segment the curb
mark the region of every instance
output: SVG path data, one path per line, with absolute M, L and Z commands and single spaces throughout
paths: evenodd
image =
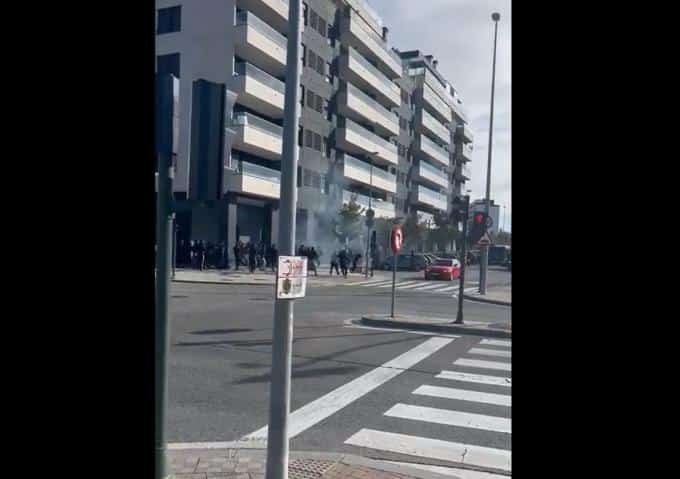
M 191 280 L 171 279 L 171 282 L 180 283 L 205 284 L 214 284 L 230 286 L 231 285 L 239 285 L 260 286 L 258 285 L 267 286 L 274 286 L 276 283 L 264 283 L 242 282 L 237 282 L 215 281 Z
M 511 302 L 506 302 L 499 300 L 490 299 L 478 296 L 472 296 L 464 293 L 463 298 L 467 300 L 481 302 L 481 303 L 485 303 L 511 307 Z
M 498 338 L 511 339 L 511 331 L 452 324 L 451 323 L 443 324 L 434 324 L 397 321 L 390 319 L 381 319 L 370 317 L 362 316 L 360 322 L 367 326 L 388 327 L 398 329 L 444 333 L 463 334 L 483 336 Z

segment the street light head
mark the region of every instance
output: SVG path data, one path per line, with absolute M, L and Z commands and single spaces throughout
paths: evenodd
M 492 17 L 491 15 L 493 21 L 498 22 L 500 19 L 500 14 L 497 12 L 492 13 Z

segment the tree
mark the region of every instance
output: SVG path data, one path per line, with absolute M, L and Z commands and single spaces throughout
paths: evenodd
M 458 240 L 459 234 L 457 224 L 451 222 L 451 221 L 446 213 L 439 212 L 434 214 L 434 227 L 429 231 L 428 240 L 428 247 L 433 250 L 437 245 L 442 250 L 450 248 L 454 241 Z
M 418 250 L 420 245 L 425 241 L 427 233 L 427 226 L 417 214 L 414 213 L 407 216 L 402 226 L 404 241 L 404 250 L 408 251 L 413 250 Z
M 491 239 L 493 244 L 502 245 L 506 245 L 511 246 L 511 233 L 507 232 L 505 232 L 501 230 L 496 235 L 492 235 Z

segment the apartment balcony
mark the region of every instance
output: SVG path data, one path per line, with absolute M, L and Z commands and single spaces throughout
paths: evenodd
M 418 113 L 418 120 L 417 125 L 420 131 L 440 140 L 443 144 L 450 144 L 451 140 L 451 131 L 441 123 L 435 117 L 428 113 L 425 109 L 421 109 Z
M 401 60 L 397 54 L 393 52 L 380 35 L 371 28 L 355 11 L 350 9 L 349 16 L 341 15 L 339 24 L 340 30 L 340 40 L 342 44 L 350 45 L 365 57 L 370 59 L 391 79 L 400 78 L 402 75 L 402 69 Z
M 227 191 L 261 198 L 276 199 L 280 199 L 280 171 L 275 170 L 247 162 L 242 161 L 238 162 L 236 170 L 225 170 L 225 184 Z
M 283 34 L 287 33 L 288 17 L 289 7 L 288 0 L 237 0 L 236 5 L 242 10 L 246 10 L 253 13 L 262 20 L 273 27 L 278 31 Z
M 239 11 L 236 16 L 236 20 L 234 32 L 235 36 L 234 46 L 236 55 L 264 70 L 278 76 L 284 76 L 286 68 L 287 42 L 285 37 L 251 12 Z
M 416 169 L 418 180 L 425 183 L 429 186 L 448 188 L 449 182 L 447 173 L 423 161 L 420 161 Z
M 427 83 L 423 83 L 422 88 L 422 93 L 423 103 L 426 108 L 442 122 L 450 122 L 452 119 L 450 106 L 441 99 Z
M 367 122 L 373 124 L 382 134 L 395 136 L 399 135 L 399 128 L 398 115 L 385 108 L 378 102 L 350 83 L 346 83 L 346 87 L 341 90 L 337 96 L 339 112 L 343 115 L 351 118 L 357 121 Z
M 282 118 L 284 110 L 285 83 L 272 76 L 251 64 L 243 62 L 239 62 L 235 64 L 235 74 L 232 79 L 231 90 L 237 93 L 237 102 L 249 108 L 272 118 Z
M 371 168 L 370 164 L 353 157 L 346 154 L 344 156 L 344 176 L 347 180 L 369 186 L 382 191 L 392 193 L 396 193 L 396 176 L 386 171 L 376 167 Z
M 463 141 L 466 143 L 472 143 L 474 139 L 474 136 L 472 131 L 470 127 L 466 124 L 461 128 L 459 128 L 460 133 L 461 131 Z
M 471 180 L 471 170 L 469 166 L 467 164 L 463 163 L 464 164 L 460 164 L 456 169 L 456 172 L 455 172 L 457 179 L 468 181 L 466 180 Z
M 396 217 L 396 209 L 394 204 L 380 199 L 374 198 L 370 201 L 371 207 L 375 213 L 375 218 L 386 218 L 390 219 Z M 364 215 L 369 206 L 369 197 L 367 196 L 352 192 L 347 190 L 343 190 L 343 203 L 348 204 L 353 197 L 355 202 L 365 209 L 360 213 Z
M 467 144 L 464 144 L 462 148 L 462 157 L 463 161 L 472 161 L 473 150 L 471 142 Z
M 415 202 L 424 205 L 443 211 L 447 211 L 447 196 L 422 185 L 416 185 L 414 190 L 415 194 Z
M 363 57 L 353 47 L 348 47 L 347 51 L 343 53 L 338 60 L 339 70 L 341 77 L 345 80 L 350 82 L 364 91 L 369 91 L 376 96 L 377 101 L 388 108 L 401 106 L 401 97 L 400 88 L 374 66 Z
M 280 160 L 282 152 L 282 127 L 246 112 L 239 112 L 234 114 L 231 126 L 235 133 L 232 144 L 232 148 L 240 151 L 244 151 L 253 155 L 272 160 Z
M 463 106 L 458 103 L 458 101 L 442 83 L 426 68 L 425 69 L 424 80 L 426 84 L 430 86 L 431 88 L 453 111 L 463 122 L 468 122 L 468 118 Z
M 357 155 L 369 155 L 376 153 L 373 157 L 373 161 L 377 164 L 387 165 L 385 164 L 398 165 L 397 145 L 393 144 L 373 133 L 346 117 L 345 122 L 345 127 L 340 128 L 336 128 L 336 146 L 345 151 Z
M 446 167 L 450 166 L 450 158 L 449 151 L 441 147 L 424 135 L 418 135 L 419 139 L 416 145 L 419 151 L 425 155 L 430 159 L 435 161 Z

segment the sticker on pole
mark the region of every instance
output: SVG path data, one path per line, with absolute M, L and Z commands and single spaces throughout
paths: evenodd
M 403 235 L 402 230 L 400 225 L 394 225 L 392 228 L 390 238 L 390 246 L 393 253 L 398 253 L 401 249 L 403 242 Z
M 477 244 L 480 246 L 487 246 L 491 243 L 488 233 L 484 233 L 484 234 L 480 239 Z
M 292 299 L 305 297 L 306 293 L 307 273 L 307 258 L 295 256 L 279 256 L 278 263 L 276 290 L 276 299 Z

